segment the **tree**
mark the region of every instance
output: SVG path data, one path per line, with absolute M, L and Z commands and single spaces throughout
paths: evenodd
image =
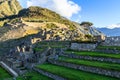
M 89 22 L 81 22 L 81 24 L 80 25 L 85 27 L 89 27 L 93 25 L 93 23 Z

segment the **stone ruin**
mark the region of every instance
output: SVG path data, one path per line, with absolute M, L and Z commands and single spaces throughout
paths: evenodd
M 93 50 L 97 47 L 97 43 L 71 43 L 70 49 L 74 50 L 83 51 L 89 51 Z
M 60 53 L 58 52 L 62 50 L 54 49 L 53 49 L 49 47 L 40 52 L 37 52 L 33 50 L 33 48 L 32 44 L 28 44 L 28 43 L 23 42 L 17 46 L 13 49 L 12 48 L 8 54 L 4 54 L 1 59 L 1 61 L 2 61 L 17 73 L 20 75 L 24 74 L 26 71 L 30 69 L 30 70 L 37 64 L 41 64 L 47 61 L 49 57 L 50 58 L 51 57 L 56 59 L 58 58 L 56 54 L 55 56 L 55 53 Z
M 100 50 L 102 49 L 97 49 L 97 46 L 101 45 L 102 46 L 120 46 L 120 36 L 109 37 L 103 38 L 106 40 L 102 40 L 101 39 L 100 35 L 99 37 L 96 38 L 101 40 L 98 41 L 99 42 L 93 43 L 71 43 L 70 48 L 70 49 L 74 50 L 83 51 L 94 51 L 106 53 L 110 53 L 119 54 L 120 52 L 120 50 L 115 49 L 117 48 L 111 49 L 109 49 L 105 48 L 107 49 L 104 49 Z
M 33 69 L 31 68 L 35 65 L 34 64 L 39 62 L 39 57 L 41 56 L 34 51 L 33 52 L 33 48 L 32 45 L 23 43 L 21 43 L 21 44 L 17 46 L 13 49 L 12 48 L 8 54 L 4 54 L 1 59 L 1 61 L 2 61 L 6 64 L 11 68 L 17 72 L 18 74 L 22 74 L 26 72 L 28 68 L 29 69 Z
M 109 46 L 120 46 L 120 36 L 114 36 L 112 37 L 106 37 L 105 41 L 101 43 L 103 44 L 100 45 Z

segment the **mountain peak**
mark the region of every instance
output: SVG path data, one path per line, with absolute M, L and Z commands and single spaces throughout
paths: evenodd
M 1 8 L 0 13 L 0 18 L 3 18 L 7 16 L 18 14 L 19 10 L 23 9 L 22 8 L 18 1 L 16 0 L 0 0 L 0 10 Z

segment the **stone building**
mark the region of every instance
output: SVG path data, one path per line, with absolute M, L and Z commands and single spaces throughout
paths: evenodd
M 120 36 L 115 36 L 111 37 L 106 37 L 105 41 L 103 42 L 102 43 L 103 46 L 120 46 Z

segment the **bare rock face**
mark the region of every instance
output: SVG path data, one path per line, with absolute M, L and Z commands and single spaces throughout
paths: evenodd
M 0 18 L 3 18 L 11 15 L 15 15 L 18 14 L 18 13 L 22 8 L 17 0 L 0 0 Z

